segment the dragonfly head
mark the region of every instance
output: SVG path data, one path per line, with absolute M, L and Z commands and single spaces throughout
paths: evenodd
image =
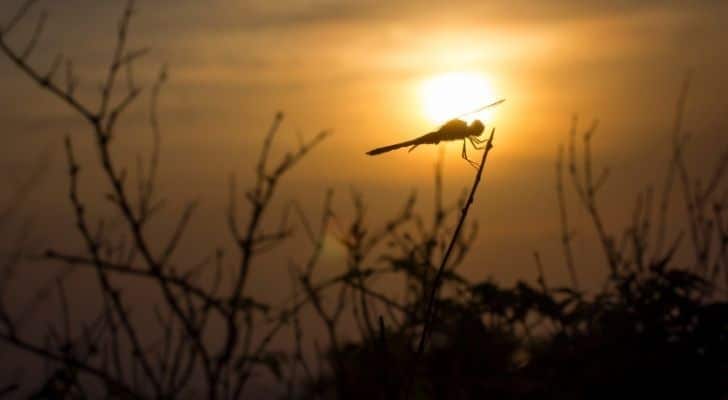
M 483 123 L 479 120 L 475 120 L 470 123 L 470 124 L 467 129 L 470 136 L 478 136 L 483 132 L 484 128 L 484 127 Z

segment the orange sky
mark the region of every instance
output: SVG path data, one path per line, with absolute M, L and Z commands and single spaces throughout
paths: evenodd
M 643 185 L 661 177 L 660 169 L 668 155 L 668 134 L 679 85 L 686 70 L 694 70 L 687 124 L 696 135 L 691 159 L 695 169 L 704 168 L 728 142 L 728 79 L 727 3 L 718 1 L 686 2 L 640 1 L 595 2 L 569 1 L 451 1 L 443 8 L 442 2 L 308 1 L 164 1 L 139 1 L 139 13 L 132 26 L 131 47 L 152 47 L 152 54 L 136 68 L 137 81 L 148 83 L 163 62 L 169 65 L 171 80 L 163 95 L 160 110 L 164 133 L 161 188 L 172 198 L 198 198 L 205 204 L 195 227 L 197 238 L 217 237 L 207 248 L 227 243 L 223 212 L 228 175 L 235 170 L 241 179 L 249 178 L 257 148 L 271 116 L 281 109 L 287 116 L 278 151 L 296 143 L 296 131 L 310 136 L 320 129 L 332 129 L 335 135 L 311 155 L 290 178 L 280 200 L 297 197 L 314 211 L 327 186 L 340 192 L 338 206 L 345 214 L 349 188 L 354 187 L 364 194 L 374 219 L 391 213 L 414 187 L 420 192 L 427 211 L 436 148 L 421 148 L 370 158 L 363 154 L 370 148 L 422 134 L 435 128 L 423 114 L 419 89 L 422 82 L 442 73 L 466 71 L 482 74 L 490 81 L 496 96 L 508 99 L 495 113 L 496 146 L 473 212 L 482 225 L 480 242 L 467 264 L 473 276 L 532 277 L 531 251 L 544 251 L 547 271 L 558 279 L 564 274 L 557 246 L 557 212 L 553 190 L 553 161 L 557 144 L 565 140 L 572 113 L 579 113 L 585 124 L 595 117 L 602 121 L 595 142 L 596 158 L 614 168 L 604 202 L 615 216 L 614 230 Z M 43 228 L 46 243 L 66 244 L 61 227 L 71 224 L 61 152 L 62 135 L 70 132 L 78 139 L 81 162 L 94 163 L 89 134 L 75 115 L 31 83 L 3 58 L 0 62 L 0 117 L 2 140 L 0 155 L 10 171 L 18 171 L 46 147 L 54 150 L 54 168 L 31 206 L 38 218 L 57 221 L 57 228 Z M 49 12 L 48 30 L 31 62 L 46 66 L 59 51 L 71 57 L 82 80 L 80 88 L 90 103 L 97 98 L 96 86 L 111 50 L 109 45 L 122 3 L 72 0 L 41 2 Z M 126 116 L 119 155 L 130 160 L 149 143 L 145 112 L 148 97 Z M 448 145 L 445 174 L 447 191 L 453 196 L 470 182 L 473 170 L 459 158 L 459 144 Z M 583 255 L 590 252 L 591 232 L 586 225 L 577 229 Z M 0 19 L 4 20 L 19 0 L 0 4 Z M 9 37 L 11 42 L 21 43 L 30 26 Z

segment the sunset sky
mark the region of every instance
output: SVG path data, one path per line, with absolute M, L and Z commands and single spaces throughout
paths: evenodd
M 314 214 L 328 186 L 337 192 L 336 206 L 344 216 L 351 210 L 348 193 L 353 187 L 364 195 L 373 224 L 395 213 L 413 188 L 420 193 L 422 212 L 429 212 L 436 146 L 423 146 L 410 153 L 403 150 L 372 158 L 363 154 L 371 148 L 403 140 L 434 130 L 447 113 L 435 115 L 433 109 L 460 104 L 458 99 L 438 99 L 433 89 L 444 77 L 465 76 L 481 93 L 464 90 L 465 106 L 505 97 L 506 102 L 480 118 L 497 129 L 494 149 L 471 215 L 481 223 L 481 236 L 467 263 L 467 272 L 478 279 L 490 275 L 503 280 L 534 277 L 532 251 L 542 252 L 547 273 L 557 281 L 565 276 L 559 247 L 553 164 L 558 144 L 566 141 L 572 115 L 579 114 L 584 129 L 596 118 L 601 124 L 594 142 L 597 164 L 613 168 L 602 201 L 612 230 L 620 232 L 636 195 L 648 182 L 661 182 L 677 96 L 686 71 L 693 71 L 686 124 L 694 135 L 690 154 L 691 168 L 705 171 L 728 143 L 728 42 L 727 38 L 728 3 L 720 1 L 416 1 L 228 1 L 160 0 L 139 1 L 130 36 L 130 48 L 150 47 L 152 53 L 135 67 L 136 81 L 149 86 L 162 65 L 169 65 L 170 81 L 160 100 L 160 117 L 164 132 L 160 189 L 170 200 L 171 211 L 179 210 L 185 198 L 203 202 L 188 244 L 199 253 L 230 242 L 224 219 L 228 179 L 232 172 L 243 183 L 252 176 L 254 159 L 271 118 L 279 109 L 287 115 L 275 149 L 281 152 L 298 144 L 297 133 L 309 138 L 321 129 L 330 129 L 334 135 L 312 153 L 286 181 L 278 205 L 296 197 Z M 0 155 L 4 169 L 18 175 L 46 149 L 51 149 L 53 167 L 27 207 L 35 220 L 51 222 L 40 225 L 38 234 L 48 246 L 61 247 L 76 244 L 66 234 L 72 223 L 61 138 L 69 132 L 77 143 L 81 165 L 94 165 L 90 132 L 66 106 L 40 90 L 4 57 L 0 59 Z M 98 98 L 97 88 L 111 54 L 116 25 L 123 6 L 122 1 L 46 0 L 30 15 L 33 22 L 42 8 L 48 11 L 47 29 L 30 61 L 44 71 L 58 52 L 73 59 L 83 99 L 92 105 Z M 133 163 L 135 153 L 147 151 L 150 139 L 146 115 L 149 99 L 146 95 L 123 119 L 118 155 Z M 460 158 L 460 143 L 446 144 L 445 179 L 448 198 L 454 199 L 471 181 L 474 170 Z M 578 254 L 587 255 L 593 250 L 594 236 L 572 199 Z M 33 25 L 27 22 L 7 39 L 21 49 Z M 5 22 L 21 1 L 5 0 L 0 5 L 0 21 Z M 584 265 L 584 277 L 604 268 Z M 89 173 L 87 188 L 98 178 Z

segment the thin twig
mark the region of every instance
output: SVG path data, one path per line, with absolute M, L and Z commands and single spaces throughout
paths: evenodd
M 435 302 L 438 290 L 447 265 L 448 260 L 457 241 L 465 221 L 471 205 L 474 201 L 474 197 L 481 180 L 482 174 L 490 151 L 493 147 L 493 141 L 495 129 L 492 129 L 483 153 L 482 159 L 474 179 L 473 185 L 467 200 L 463 206 L 460 217 L 449 244 L 443 256 L 442 261 L 434 278 L 424 318 L 424 324 L 422 333 L 420 337 L 417 352 L 414 360 L 416 364 L 423 354 L 426 341 L 432 327 L 433 316 L 435 309 Z M 412 380 L 414 368 L 412 368 L 409 381 L 405 387 L 407 391 L 405 395 L 409 392 L 409 386 Z

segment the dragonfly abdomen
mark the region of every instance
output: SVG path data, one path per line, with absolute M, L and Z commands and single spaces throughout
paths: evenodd
M 376 148 L 366 153 L 368 155 L 376 155 L 384 153 L 395 150 L 400 148 L 407 147 L 413 145 L 417 145 L 416 140 L 407 141 L 387 146 Z
M 366 154 L 371 155 L 376 155 L 384 153 L 405 147 L 422 145 L 423 144 L 435 144 L 439 143 L 440 139 L 434 134 L 438 132 L 432 132 L 412 140 L 406 141 L 391 145 L 382 147 L 376 148 L 366 153 Z

